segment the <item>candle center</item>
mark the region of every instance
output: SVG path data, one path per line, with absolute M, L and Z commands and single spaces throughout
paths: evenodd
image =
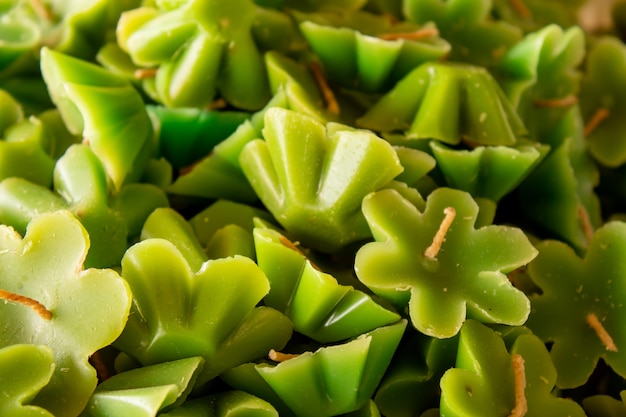
M 52 317 L 52 313 L 42 304 L 36 300 L 28 297 L 0 289 L 0 299 L 15 302 L 21 304 L 30 308 L 38 314 L 45 320 L 49 321 Z
M 525 415 L 528 409 L 527 402 L 525 395 L 526 382 L 525 367 L 525 362 L 522 356 L 518 354 L 512 354 L 512 362 L 514 374 L 515 405 L 509 417 L 521 417 Z
M 588 313 L 586 320 L 588 324 L 595 332 L 600 340 L 608 351 L 617 352 L 618 350 L 612 338 L 600 321 L 597 316 L 593 313 Z
M 444 212 L 445 216 L 436 233 L 430 246 L 424 251 L 424 256 L 432 260 L 436 259 L 437 256 L 445 240 L 445 237 L 450 227 L 456 216 L 456 210 L 452 207 L 445 207 Z

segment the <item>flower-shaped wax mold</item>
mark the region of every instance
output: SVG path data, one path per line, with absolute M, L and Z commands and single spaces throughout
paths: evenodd
M 94 392 L 80 417 L 124 416 L 143 417 L 153 417 L 163 411 L 175 408 L 184 402 L 194 385 L 197 375 L 202 368 L 203 359 L 199 357 L 192 357 L 183 359 L 147 366 L 119 373 L 100 383 Z
M 497 83 L 487 70 L 477 66 L 454 63 L 425 63 L 411 71 L 361 117 L 357 121 L 358 126 L 381 132 L 402 131 L 411 139 L 435 139 L 448 144 L 455 145 L 463 141 L 473 145 L 513 145 L 522 137 L 526 137 L 528 133 L 521 120 Z M 447 118 L 441 119 L 440 114 L 445 114 Z
M 243 391 L 226 391 L 215 394 L 186 401 L 180 406 L 164 413 L 159 413 L 159 417 L 245 417 L 249 416 L 260 417 L 280 417 L 275 408 L 268 402 Z
M 602 220 L 600 202 L 595 190 L 600 180 L 600 176 L 595 163 L 587 151 L 587 143 L 583 135 L 582 120 L 579 107 L 574 105 L 552 129 L 548 142 L 555 144 L 552 150 L 526 178 L 519 187 L 520 205 L 524 214 L 536 224 L 560 239 L 564 240 L 579 250 L 583 250 L 588 244 L 594 230 L 602 224 Z
M 268 278 L 270 285 L 270 291 L 264 298 L 264 304 L 282 312 L 294 323 L 294 330 L 321 343 L 335 342 L 355 337 L 379 327 L 397 322 L 401 317 L 397 314 L 377 304 L 368 295 L 349 286 L 340 285 L 334 277 L 317 269 L 299 250 L 295 245 L 279 232 L 271 229 L 254 228 L 254 238 L 258 265 Z M 310 294 L 317 294 L 313 299 Z
M 601 357 L 618 375 L 626 376 L 626 357 L 622 354 L 626 346 L 626 332 L 623 327 L 624 301 L 626 278 L 623 261 L 626 250 L 626 223 L 610 222 L 596 230 L 583 259 L 579 258 L 571 247 L 560 241 L 544 241 L 538 245 L 539 255 L 529 266 L 528 271 L 533 281 L 541 288 L 542 292 L 531 296 L 532 310 L 526 325 L 545 342 L 553 343 L 550 353 L 558 373 L 557 386 L 561 388 L 571 388 L 581 386 L 587 381 Z
M 81 144 L 71 146 L 56 164 L 54 175 L 54 191 L 20 178 L 8 178 L 0 183 L 0 222 L 13 226 L 18 232 L 23 233 L 29 221 L 39 213 L 63 209 L 71 210 L 89 232 L 91 245 L 85 262 L 86 266 L 109 267 L 118 265 L 130 241 L 138 237 L 144 221 L 155 208 L 168 206 L 168 201 L 164 192 L 154 185 L 137 183 L 124 185 L 118 193 L 111 193 L 107 185 L 107 177 L 100 161 L 89 147 Z
M 55 368 L 54 353 L 48 346 L 27 344 L 14 344 L 0 349 L 0 415 L 16 417 L 54 417 L 51 413 L 40 407 L 28 404 L 51 379 Z
M 490 323 L 520 325 L 525 322 L 530 311 L 530 303 L 527 297 L 510 283 L 505 274 L 528 263 L 536 256 L 537 252 L 520 229 L 505 226 L 491 225 L 474 229 L 478 213 L 478 205 L 467 192 L 441 187 L 432 192 L 427 199 L 425 211 L 421 212 L 394 190 L 382 190 L 368 195 L 363 202 L 363 211 L 376 241 L 363 245 L 356 254 L 355 270 L 359 279 L 375 293 L 389 300 L 400 309 L 408 309 L 413 326 L 422 333 L 436 338 L 447 338 L 456 335 L 467 317 Z
M 388 417 L 414 417 L 429 408 L 439 406 L 440 400 L 440 389 L 439 382 L 444 372 L 454 366 L 456 357 L 458 342 L 458 337 L 446 339 L 431 338 L 417 333 L 401 343 L 380 385 L 377 389 L 374 399 L 382 414 Z M 415 395 L 418 391 L 421 395 Z
M 612 37 L 604 37 L 594 43 L 587 56 L 584 75 L 581 81 L 580 93 L 582 114 L 586 122 L 585 131 L 589 151 L 598 162 L 609 167 L 616 167 L 626 163 L 626 147 L 625 130 L 623 122 L 626 108 L 625 96 L 626 88 L 626 47 L 619 39 Z
M 482 197 L 497 201 L 516 188 L 523 180 L 537 165 L 548 152 L 549 147 L 545 145 L 523 145 L 514 147 L 498 146 L 482 146 L 469 150 L 457 150 L 436 141 L 431 141 L 430 146 L 437 163 L 437 167 L 442 173 L 450 187 L 469 192 L 474 197 Z
M 101 161 L 116 190 L 120 189 L 123 183 L 139 179 L 151 154 L 154 133 L 152 123 L 140 95 L 130 83 L 98 66 L 43 47 L 41 54 L 41 71 L 48 87 L 49 93 L 61 113 L 70 132 L 77 134 L 82 132 L 83 138 Z
M 218 0 L 189 0 L 170 8 L 142 7 L 123 13 L 117 25 L 117 37 L 119 45 L 129 53 L 134 63 L 154 72 L 154 88 L 158 100 L 169 107 L 201 107 L 211 104 L 218 90 L 224 99 L 235 107 L 248 110 L 256 110 L 262 107 L 270 97 L 263 59 L 254 42 L 251 31 L 256 9 L 252 0 L 237 0 L 225 2 Z
M 81 411 L 97 384 L 96 372 L 88 362 L 88 357 L 98 350 L 111 344 L 120 334 L 126 323 L 132 299 L 128 284 L 114 270 L 83 269 L 83 264 L 89 245 L 89 238 L 86 231 L 71 213 L 63 211 L 39 215 L 30 222 L 23 238 L 8 226 L 0 226 L 0 283 L 1 297 L 5 302 L 0 303 L 0 347 L 26 343 L 46 345 L 52 349 L 56 366 L 49 383 L 39 392 L 31 403 L 46 409 L 57 417 L 76 416 Z
M 579 24 L 579 10 L 586 0 L 493 0 L 492 14 L 498 17 L 498 19 L 506 21 L 520 28 L 526 32 L 531 32 L 543 28 L 552 24 L 557 24 L 562 27 L 568 28 Z
M 394 23 L 386 16 L 372 14 L 364 11 L 348 14 L 296 14 L 302 32 L 315 54 L 321 61 L 330 81 L 343 87 L 373 93 L 385 92 L 414 68 L 425 62 L 438 60 L 450 51 L 450 44 L 439 37 L 437 30 L 432 24 L 421 26 L 408 22 Z
M 497 68 L 497 72 L 502 88 L 523 119 L 532 136 L 543 142 L 555 146 L 559 144 L 549 142 L 550 130 L 578 100 L 577 96 L 581 75 L 579 68 L 585 55 L 585 34 L 579 27 L 572 27 L 566 30 L 556 25 L 552 24 L 528 35 L 504 55 Z
M 442 37 L 451 43 L 452 47 L 449 59 L 456 61 L 460 61 L 482 66 L 490 66 L 498 62 L 499 58 L 512 46 L 520 40 L 522 33 L 518 28 L 504 21 L 494 21 L 490 16 L 493 0 L 460 0 L 443 2 L 439 0 L 406 0 L 403 5 L 404 14 L 409 20 L 422 24 L 429 22 L 434 22 L 441 33 Z
M 261 200 L 292 238 L 301 242 L 304 246 L 326 252 L 333 252 L 350 243 L 370 237 L 370 233 L 360 208 L 363 197 L 369 193 L 383 187 L 403 170 L 392 146 L 371 132 L 333 125 L 332 133 L 327 131 L 324 125 L 305 115 L 281 108 L 270 108 L 265 115 L 264 140 L 254 140 L 245 146 L 240 157 L 242 169 Z
M 198 377 L 198 384 L 203 384 L 230 368 L 265 356 L 270 349 L 282 349 L 292 335 L 292 324 L 285 316 L 273 309 L 264 306 L 256 307 L 269 290 L 268 280 L 255 263 L 248 258 L 240 256 L 206 261 L 197 271 L 193 270 L 179 249 L 169 241 L 161 238 L 151 238 L 137 243 L 128 249 L 122 261 L 122 275 L 127 281 L 134 293 L 134 304 L 125 330 L 114 344 L 120 350 L 136 359 L 144 366 L 198 355 L 205 359 L 205 364 Z
M 249 392 L 272 403 L 280 412 L 280 416 L 325 417 L 340 415 L 358 410 L 366 406 L 387 369 L 406 327 L 406 320 L 376 329 L 344 343 L 320 348 L 313 352 L 307 351 L 294 357 L 287 355 L 282 362 L 272 365 L 267 363 L 253 364 L 245 364 L 230 370 L 221 376 L 230 386 Z

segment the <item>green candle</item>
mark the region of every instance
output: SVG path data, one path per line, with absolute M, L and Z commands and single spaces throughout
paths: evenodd
M 243 171 L 264 204 L 291 236 L 306 246 L 326 252 L 333 252 L 348 244 L 369 237 L 369 231 L 360 209 L 362 198 L 371 191 L 381 188 L 401 172 L 402 168 L 393 148 L 387 142 L 370 132 L 355 130 L 348 127 L 340 128 L 334 127 L 332 132 L 327 132 L 324 126 L 310 117 L 280 108 L 273 108 L 268 110 L 265 116 L 264 140 L 255 140 L 246 145 L 240 158 Z
M 626 335 L 621 324 L 624 305 L 622 300 L 624 281 L 623 255 L 626 248 L 626 222 L 608 222 L 595 232 L 584 257 L 580 259 L 572 248 L 560 241 L 546 241 L 538 245 L 539 255 L 529 266 L 529 272 L 532 279 L 541 289 L 541 294 L 532 295 L 532 310 L 527 325 L 545 342 L 554 342 L 550 352 L 558 373 L 557 386 L 563 388 L 579 387 L 587 381 L 601 357 L 621 377 L 626 376 L 626 359 L 622 353 L 626 345 Z
M 49 383 L 38 393 L 32 403 L 48 410 L 56 416 L 76 416 L 82 409 L 96 386 L 97 381 L 96 372 L 88 362 L 88 357 L 98 350 L 111 344 L 120 334 L 127 320 L 131 303 L 131 294 L 128 284 L 114 270 L 82 269 L 89 244 L 88 234 L 70 212 L 60 211 L 35 217 L 30 223 L 23 239 L 12 229 L 6 226 L 0 226 L 0 288 L 4 302 L 0 304 L 0 347 L 24 343 L 47 345 L 52 349 L 56 366 Z
M 400 309 L 408 308 L 413 326 L 421 332 L 432 337 L 447 338 L 457 334 L 467 316 L 484 322 L 520 325 L 525 322 L 530 311 L 530 302 L 522 292 L 512 286 L 505 274 L 530 262 L 537 253 L 521 230 L 512 227 L 492 225 L 474 229 L 479 207 L 468 193 L 442 187 L 430 193 L 423 213 L 394 190 L 383 190 L 368 195 L 363 202 L 363 211 L 376 241 L 362 246 L 356 254 L 355 270 L 359 279 L 374 292 L 392 302 Z
M 180 250 L 171 242 L 162 238 L 149 238 L 134 245 L 128 249 L 122 261 L 122 275 L 133 291 L 134 301 L 128 323 L 122 334 L 114 344 L 119 349 L 138 360 L 143 366 L 195 356 L 204 357 L 205 364 L 198 377 L 198 384 L 202 385 L 231 367 L 263 357 L 271 349 L 282 349 L 292 334 L 292 324 L 287 318 L 274 309 L 257 305 L 269 290 L 269 284 L 264 274 L 252 260 L 239 256 L 207 261 L 196 270 L 197 262 L 192 268 L 185 256 L 198 250 Z M 186 243 L 187 238 L 179 239 L 175 237 L 182 232 L 169 233 L 163 230 L 178 242 Z

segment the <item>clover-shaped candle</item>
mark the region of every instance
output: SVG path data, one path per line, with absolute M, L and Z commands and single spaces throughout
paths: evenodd
M 0 415 L 16 417 L 54 417 L 51 413 L 42 408 L 28 404 L 50 380 L 53 374 L 55 367 L 53 351 L 46 345 L 14 344 L 0 349 Z
M 83 408 L 97 383 L 96 371 L 88 364 L 88 357 L 98 350 L 112 343 L 120 334 L 127 320 L 131 303 L 131 294 L 127 283 L 113 270 L 82 269 L 89 244 L 88 234 L 72 214 L 66 211 L 59 211 L 35 217 L 29 224 L 24 239 L 9 227 L 0 226 L 0 282 L 1 298 L 6 302 L 0 303 L 0 347 L 23 343 L 31 343 L 49 346 L 54 353 L 55 369 L 49 384 L 43 387 L 32 403 L 48 410 L 56 416 L 76 416 Z
M 363 211 L 376 241 L 363 245 L 356 254 L 355 270 L 359 279 L 373 291 L 403 309 L 407 306 L 414 327 L 424 334 L 439 338 L 447 338 L 457 334 L 467 316 L 484 322 L 522 325 L 530 312 L 530 302 L 522 292 L 512 286 L 505 274 L 530 262 L 537 252 L 520 229 L 504 226 L 492 225 L 474 229 L 479 207 L 467 192 L 446 188 L 438 188 L 428 196 L 425 210 L 421 212 L 394 190 L 382 190 L 368 195 L 363 202 Z
M 463 141 L 472 146 L 481 145 L 502 145 L 509 146 L 515 144 L 520 137 L 529 135 L 521 120 L 497 83 L 486 69 L 477 66 L 455 63 L 432 63 L 428 62 L 414 69 L 403 78 L 386 94 L 367 111 L 357 122 L 359 126 L 381 132 L 403 131 L 410 139 L 435 139 L 448 144 L 456 145 Z M 441 119 L 440 114 L 446 114 L 446 119 Z
M 193 270 L 185 257 L 173 243 L 161 238 L 150 238 L 137 243 L 128 249 L 122 261 L 122 275 L 128 282 L 134 294 L 134 304 L 126 328 L 114 345 L 143 364 L 148 365 L 201 355 L 205 360 L 205 364 L 198 377 L 198 384 L 203 384 L 231 367 L 265 356 L 270 349 L 282 349 L 291 336 L 293 326 L 287 318 L 274 309 L 256 306 L 269 290 L 269 284 L 264 274 L 252 260 L 241 256 L 206 261 L 198 270 Z
M 270 108 L 265 117 L 264 140 L 255 140 L 246 145 L 241 155 L 240 160 L 244 173 L 266 207 L 289 233 L 292 238 L 298 240 L 305 246 L 327 252 L 333 252 L 348 244 L 369 237 L 369 231 L 360 209 L 362 198 L 370 192 L 381 188 L 401 172 L 402 168 L 393 148 L 388 142 L 367 131 L 335 126 L 332 133 L 327 132 L 325 126 L 310 117 L 280 108 Z
M 626 222 L 609 222 L 595 232 L 583 259 L 579 258 L 572 248 L 559 241 L 546 241 L 538 245 L 539 255 L 529 266 L 528 270 L 532 279 L 541 289 L 543 293 L 531 296 L 532 310 L 526 325 L 545 342 L 554 342 L 550 352 L 558 374 L 557 386 L 563 388 L 577 387 L 585 383 L 595 368 L 600 357 L 619 375 L 626 376 L 626 358 L 622 352 L 626 347 L 626 333 L 622 325 L 626 279 L 624 268 L 624 254 L 626 250 Z

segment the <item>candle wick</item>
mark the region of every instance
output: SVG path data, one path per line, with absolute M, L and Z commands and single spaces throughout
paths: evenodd
M 522 417 L 528 412 L 527 400 L 525 394 L 526 385 L 525 364 L 524 358 L 518 354 L 512 354 L 512 362 L 514 375 L 515 405 L 509 417 Z
M 600 340 L 607 350 L 613 352 L 617 352 L 618 350 L 612 338 L 600 321 L 597 316 L 593 313 L 588 313 L 586 320 L 589 326 L 593 329 Z
M 42 19 L 49 22 L 52 22 L 56 19 L 50 8 L 45 5 L 41 0 L 31 0 L 30 3 L 35 13 Z
M 529 20 L 532 18 L 532 14 L 523 0 L 509 0 L 509 3 L 515 11 L 521 18 L 525 20 Z
M 584 134 L 586 137 L 590 135 L 602 122 L 610 116 L 609 110 L 605 108 L 599 108 L 592 116 L 589 120 L 584 127 Z
M 294 358 L 300 356 L 297 354 L 288 354 L 276 351 L 273 349 L 271 349 L 268 354 L 269 359 L 276 362 L 283 362 Z
M 327 110 L 334 114 L 339 114 L 340 110 L 339 105 L 333 92 L 324 76 L 322 69 L 319 63 L 315 61 L 311 61 L 309 65 L 310 69 L 317 84 L 319 88 L 322 93 L 326 106 Z
M 585 207 L 580 203 L 577 210 L 577 216 L 581 223 L 585 237 L 588 244 L 592 239 L 594 234 L 594 230 L 590 220 L 589 214 Z
M 0 289 L 0 299 L 8 301 L 12 301 L 21 304 L 30 308 L 40 315 L 44 320 L 49 321 L 52 317 L 52 313 L 42 304 L 36 300 L 28 297 Z
M 444 211 L 445 216 L 437 232 L 434 237 L 432 243 L 425 251 L 423 255 L 431 259 L 436 259 L 437 256 L 445 240 L 445 237 L 450 227 L 456 216 L 456 210 L 452 207 L 446 207 Z
M 134 78 L 138 80 L 142 80 L 156 77 L 156 76 L 158 69 L 154 68 L 142 68 L 135 70 L 133 74 Z
M 422 28 L 414 31 L 408 32 L 387 33 L 378 35 L 378 38 L 385 40 L 409 40 L 413 41 L 420 40 L 440 35 L 439 32 L 436 28 L 429 27 L 431 28 Z
M 562 98 L 548 99 L 538 99 L 533 102 L 534 107 L 545 108 L 560 108 L 572 106 L 578 103 L 578 98 L 574 95 L 568 95 Z

